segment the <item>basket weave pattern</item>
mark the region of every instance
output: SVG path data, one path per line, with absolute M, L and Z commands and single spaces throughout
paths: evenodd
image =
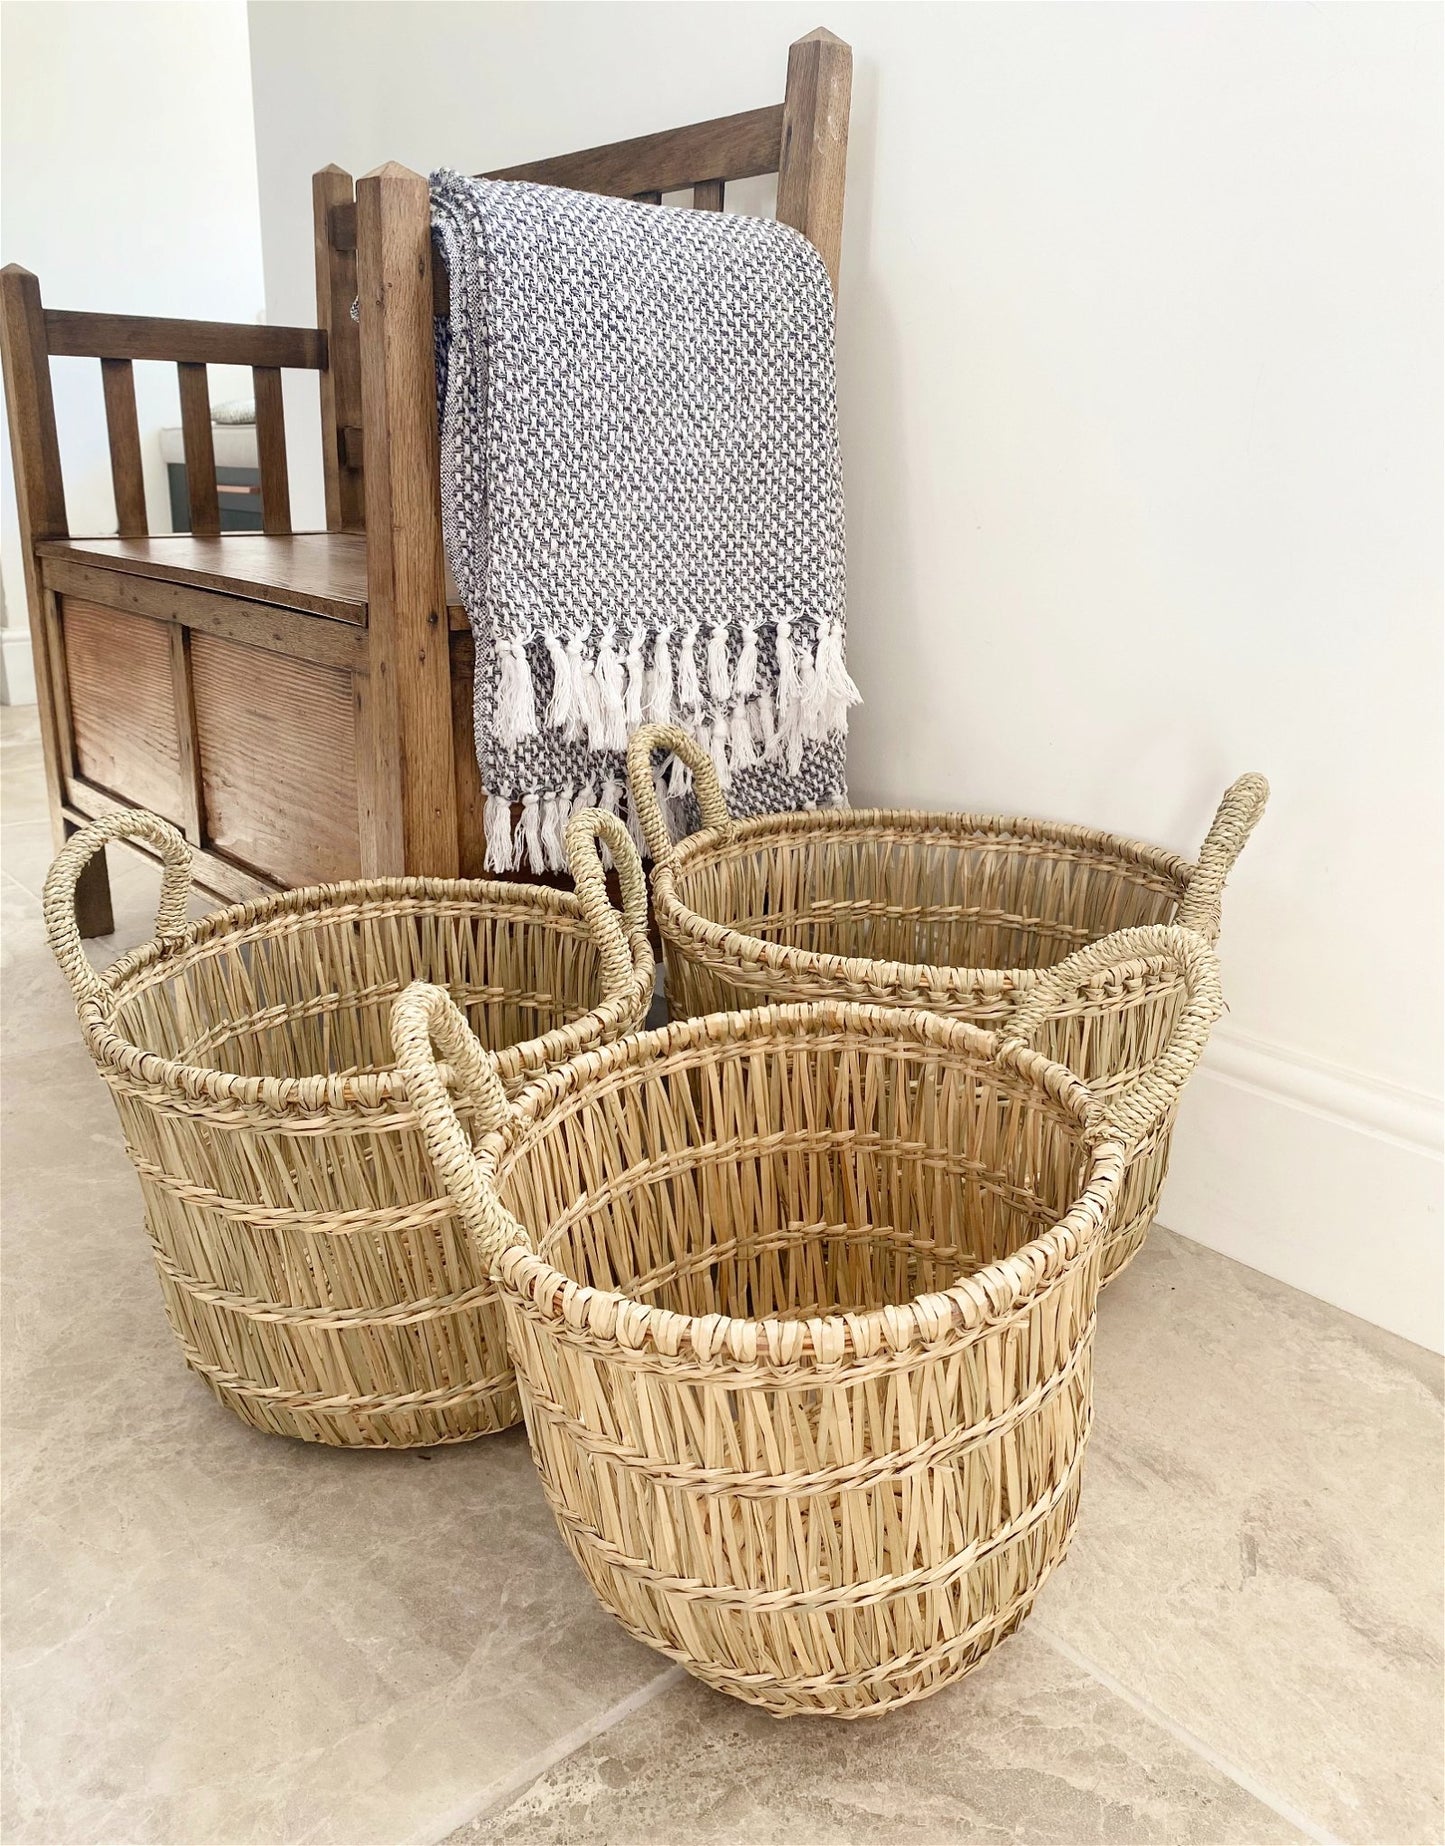
M 1102 1236 L 1114 1211 L 1131 1141 L 1170 1106 L 1219 1006 L 1211 950 L 1186 931 L 1154 931 L 1121 951 L 1170 956 L 1191 998 L 1157 1067 L 1108 1113 L 1074 1076 L 1030 1049 L 938 1016 L 823 1002 L 692 1020 L 578 1056 L 508 1106 L 445 995 L 415 988 L 396 1008 L 397 1054 L 439 1168 L 500 1281 L 534 1456 L 564 1539 L 600 1599 L 628 1629 L 711 1685 L 779 1714 L 876 1715 L 963 1675 L 1020 1623 L 1070 1543 L 1091 1413 L 1090 1358 Z M 431 1059 L 436 1040 L 483 1119 L 502 1125 L 473 1153 Z
M 76 993 L 83 1034 L 114 1098 L 140 1185 L 166 1311 L 188 1362 L 239 1417 L 262 1430 L 341 1446 L 396 1447 L 462 1441 L 511 1425 L 520 1415 L 496 1291 L 435 1177 L 390 1053 L 389 1016 L 396 994 L 417 977 L 442 984 L 490 1046 L 507 1085 L 640 1023 L 652 993 L 640 864 L 623 827 L 609 816 L 580 817 L 569 838 L 580 895 L 508 883 L 389 880 L 300 890 L 185 924 L 190 852 L 169 824 L 135 811 L 81 830 L 58 859 L 46 887 L 51 941 Z M 108 837 L 145 840 L 167 865 L 158 938 L 95 976 L 75 934 L 72 894 L 80 869 Z M 595 841 L 602 836 L 616 856 L 628 910 L 624 921 L 607 905 Z
M 1020 818 L 895 810 L 818 810 L 733 820 L 709 756 L 677 726 L 644 726 L 629 744 L 629 777 L 653 862 L 652 906 L 663 941 L 669 1010 L 673 1017 L 824 998 L 925 1009 L 1001 1028 L 1027 1003 L 1042 973 L 1084 945 L 1128 928 L 1178 922 L 1217 940 L 1223 881 L 1264 807 L 1269 788 L 1262 777 L 1246 774 L 1227 791 L 1196 865 L 1171 851 L 1083 827 Z M 1170 963 L 1147 959 L 1094 972 L 1038 1028 L 1033 1042 L 1105 1098 L 1128 1088 L 1158 1055 L 1177 1022 L 1182 989 Z M 1166 1177 L 1172 1122 L 1167 1119 L 1138 1148 L 1101 1262 L 1105 1281 L 1127 1264 L 1144 1239 Z M 651 768 L 653 753 L 669 749 L 693 772 L 703 830 L 675 844 L 669 834 Z

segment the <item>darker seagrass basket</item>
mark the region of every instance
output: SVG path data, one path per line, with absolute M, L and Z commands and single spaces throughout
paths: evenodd
M 1101 1255 L 1134 1146 L 1170 1113 L 1221 1005 L 1214 952 L 1195 932 L 1153 927 L 1084 948 L 1037 984 L 1041 1004 L 1067 1003 L 1080 979 L 1105 966 L 1168 962 L 1186 996 L 1155 1062 L 1106 1102 L 1037 1051 L 938 1014 L 825 1001 L 688 1020 L 578 1055 L 509 1100 L 459 1012 L 441 990 L 417 985 L 396 1004 L 396 1059 L 458 1213 L 499 1286 L 534 1458 L 564 1540 L 601 1601 L 627 1629 L 712 1686 L 776 1713 L 867 1717 L 929 1694 L 968 1672 L 1021 1623 L 1071 1541 L 1091 1412 L 1091 1352 Z M 485 1137 L 474 1148 L 434 1056 L 434 1043 L 461 1077 Z
M 1030 1003 L 1044 973 L 1081 946 L 1126 928 L 1176 922 L 1217 940 L 1225 879 L 1264 808 L 1269 786 L 1259 774 L 1242 775 L 1227 791 L 1195 863 L 1162 848 L 1084 827 L 1022 818 L 905 810 L 818 809 L 733 819 L 709 754 L 677 726 L 649 725 L 634 733 L 628 750 L 631 794 L 652 856 L 652 908 L 663 943 L 668 1005 L 673 1017 L 820 998 L 917 1007 L 1026 1035 L 1105 1097 L 1128 1086 L 1167 1042 L 1183 998 L 1174 965 L 1149 956 L 1092 970 L 1046 1020 Z M 1106 1282 L 1134 1256 L 1155 1216 L 1167 1169 L 1173 1119 L 1164 1118 L 1136 1151 L 1102 1259 Z M 674 843 L 651 765 L 659 751 L 671 751 L 692 772 L 702 829 Z
M 74 992 L 85 1043 L 112 1092 L 139 1181 L 166 1312 L 188 1363 L 238 1417 L 264 1431 L 340 1446 L 394 1448 L 464 1441 L 511 1425 L 520 1413 L 495 1290 L 434 1175 L 390 1050 L 389 1017 L 396 994 L 418 977 L 443 985 L 496 1056 L 500 1081 L 512 1088 L 551 1064 L 639 1025 L 651 1000 L 653 976 L 641 862 L 618 819 L 593 810 L 574 817 L 566 839 L 576 894 L 524 883 L 393 878 L 296 890 L 186 923 L 191 852 L 174 827 L 134 809 L 79 829 L 54 863 L 44 891 L 50 942 Z M 75 929 L 74 890 L 84 866 L 108 839 L 143 841 L 165 865 L 157 938 L 96 974 Z M 616 859 L 625 909 L 620 917 L 607 901 L 598 849 L 604 842 Z

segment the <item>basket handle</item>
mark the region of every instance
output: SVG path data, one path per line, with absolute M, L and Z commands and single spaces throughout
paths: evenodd
M 657 795 L 651 769 L 651 758 L 656 751 L 670 750 L 692 771 L 704 829 L 728 832 L 733 821 L 711 755 L 684 730 L 673 724 L 645 724 L 631 734 L 627 751 L 627 774 L 633 802 L 654 865 L 670 864 L 674 848 Z
M 1177 915 L 1177 923 L 1206 935 L 1212 940 L 1218 935 L 1223 887 L 1229 873 L 1265 809 L 1270 791 L 1266 777 L 1251 771 L 1238 778 L 1225 793 L 1200 850 L 1198 860 Z
M 596 808 L 582 810 L 573 816 L 566 829 L 565 852 L 581 907 L 600 957 L 603 998 L 609 1000 L 630 994 L 634 985 L 633 941 L 647 932 L 647 886 L 637 849 L 624 823 L 615 815 Z M 621 915 L 609 901 L 600 853 L 603 842 L 610 851 L 617 870 L 622 900 Z
M 419 1120 L 430 1159 L 468 1232 L 477 1238 L 489 1270 L 506 1245 L 519 1239 L 520 1227 L 486 1198 L 478 1179 L 474 1155 L 435 1055 L 439 1049 L 471 1102 L 484 1133 L 499 1129 L 511 1119 L 512 1110 L 494 1063 L 449 994 L 438 986 L 415 981 L 395 1000 L 390 1021 L 393 1050 L 407 1096 Z
M 1005 1041 L 1031 1046 L 1034 1036 L 1089 975 L 1148 959 L 1161 959 L 1173 964 L 1185 986 L 1186 1002 L 1166 1044 L 1148 1068 L 1098 1109 L 1089 1127 L 1094 1139 L 1115 1141 L 1128 1150 L 1163 1121 L 1202 1055 L 1212 1024 L 1223 1011 L 1218 959 L 1212 946 L 1201 934 L 1177 925 L 1155 925 L 1125 929 L 1082 948 L 1042 974 L 1001 1034 Z
M 164 868 L 155 932 L 160 940 L 177 935 L 186 927 L 191 884 L 192 850 L 180 833 L 168 822 L 141 808 L 118 810 L 84 825 L 66 842 L 49 868 L 42 893 L 49 947 L 68 982 L 77 1005 L 106 991 L 106 983 L 91 965 L 82 944 L 75 912 L 75 893 L 80 877 L 91 860 L 110 841 L 142 839 L 154 848 Z

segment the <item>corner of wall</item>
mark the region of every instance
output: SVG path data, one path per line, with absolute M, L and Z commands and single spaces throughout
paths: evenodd
M 1434 1351 L 1445 1350 L 1445 1268 L 1441 1232 L 1442 1174 L 1441 1099 L 1238 1033 L 1217 1032 L 1184 1101 L 1159 1220 L 1186 1237 Z

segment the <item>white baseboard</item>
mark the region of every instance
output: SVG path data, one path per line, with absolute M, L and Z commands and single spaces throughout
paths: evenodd
M 0 703 L 15 705 L 35 703 L 36 692 L 30 634 L 25 629 L 2 629 L 0 633 Z
M 1445 1350 L 1445 1263 L 1442 1259 L 1442 1100 L 1274 1046 L 1226 1028 L 1217 1032 L 1184 1101 L 1159 1220 L 1179 1233 L 1434 1351 Z

